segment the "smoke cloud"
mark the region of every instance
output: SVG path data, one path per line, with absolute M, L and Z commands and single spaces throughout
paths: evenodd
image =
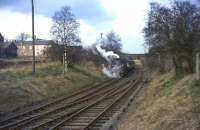
M 112 51 L 107 51 L 104 49 L 100 47 L 102 46 L 98 45 L 96 47 L 98 51 L 101 55 L 107 62 L 107 63 L 102 65 L 102 72 L 106 75 L 111 78 L 120 78 L 120 72 L 122 67 L 120 63 L 119 63 L 117 59 L 121 58 L 120 57 L 120 56 L 116 54 Z
M 100 44 L 99 46 L 98 44 L 96 47 L 99 53 L 109 62 L 114 59 L 119 59 L 120 58 L 119 55 L 116 54 L 112 51 L 107 51 L 106 53 L 106 50 L 101 48 Z

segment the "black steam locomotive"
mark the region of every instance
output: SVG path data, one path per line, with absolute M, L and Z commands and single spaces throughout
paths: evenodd
M 135 68 L 135 64 L 133 60 L 129 60 L 121 58 L 115 59 L 109 58 L 111 59 L 107 61 L 109 62 L 103 64 L 104 66 L 102 67 L 105 67 L 112 76 L 113 74 L 113 77 L 120 78 L 118 77 L 123 77 L 127 76 L 133 72 Z
M 121 65 L 121 67 L 120 76 L 123 77 L 127 76 L 134 71 L 135 67 L 135 64 L 133 60 L 121 59 L 119 59 L 119 61 Z

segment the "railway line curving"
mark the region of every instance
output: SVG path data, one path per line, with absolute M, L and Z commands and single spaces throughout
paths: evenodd
M 120 112 L 124 105 L 134 92 L 141 86 L 142 80 L 142 73 L 141 69 L 137 69 L 134 76 L 130 76 L 125 78 L 108 80 L 104 82 L 88 88 L 66 97 L 62 98 L 56 100 L 31 109 L 26 111 L 6 118 L 0 121 L 0 130 L 55 130 L 59 129 L 64 130 L 97 130 L 106 129 L 105 125 L 108 122 Z

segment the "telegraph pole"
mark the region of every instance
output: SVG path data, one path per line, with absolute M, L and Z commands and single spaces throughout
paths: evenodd
M 35 38 L 34 25 L 34 0 L 32 0 L 32 47 L 33 57 L 32 61 L 33 67 L 33 74 L 35 74 Z
M 199 51 L 196 55 L 196 79 L 199 80 L 200 78 L 200 69 L 199 71 L 200 67 L 200 54 Z

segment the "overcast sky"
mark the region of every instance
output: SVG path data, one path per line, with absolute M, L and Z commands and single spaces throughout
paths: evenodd
M 84 45 L 89 45 L 93 44 L 100 35 L 101 32 L 106 33 L 112 30 L 121 36 L 123 45 L 123 51 L 130 53 L 144 53 L 144 46 L 143 48 L 144 40 L 142 30 L 144 27 L 147 20 L 147 15 L 149 8 L 149 3 L 153 1 L 158 1 L 165 5 L 169 3 L 169 0 L 35 0 L 35 10 L 36 14 L 35 19 L 36 26 L 35 28 L 36 36 L 40 38 L 47 39 L 52 39 L 49 31 L 51 27 L 52 23 L 51 17 L 53 16 L 54 12 L 59 10 L 62 6 L 68 5 L 72 7 L 72 11 L 75 15 L 77 19 L 80 23 L 80 35 Z M 11 39 L 15 39 L 18 34 L 22 32 L 26 33 L 31 34 L 31 0 L 0 0 L 0 31 L 6 38 Z

